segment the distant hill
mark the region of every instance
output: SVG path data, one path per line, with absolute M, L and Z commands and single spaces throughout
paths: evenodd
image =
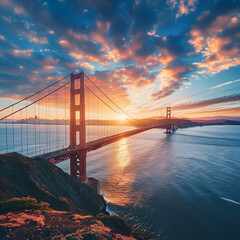
M 191 119 L 194 121 L 195 120 L 204 120 L 202 121 L 207 120 L 219 120 L 217 121 L 222 120 L 227 120 L 236 121 L 240 121 L 240 117 L 236 117 L 224 116 L 217 116 L 213 117 L 204 117 L 195 119 Z

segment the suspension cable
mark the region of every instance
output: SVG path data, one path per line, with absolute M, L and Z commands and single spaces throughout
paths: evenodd
M 34 96 L 51 87 L 62 81 L 71 75 L 72 74 L 68 74 L 68 75 L 64 77 L 50 85 L 44 88 L 33 94 L 26 97 L 27 98 L 22 99 L 17 102 L 10 105 L 0 110 L 0 112 L 1 112 L 11 107 L 13 107 L 13 106 L 18 104 L 28 99 L 29 98 Z
M 70 83 L 71 82 L 67 82 L 67 83 L 58 88 L 42 97 L 38 99 L 24 107 L 23 107 L 12 113 L 0 119 L 0 121 L 4 120 L 5 118 L 9 117 L 18 112 L 19 112 L 24 109 L 30 106 L 43 99 L 47 97 L 53 93 L 56 92 Z
M 84 73 L 84 74 L 86 77 L 86 78 L 90 80 L 94 85 L 104 96 L 110 100 L 110 102 L 111 102 L 119 109 L 129 117 L 133 119 L 134 119 L 134 120 L 139 122 L 140 121 L 130 115 L 124 110 L 120 107 L 107 96 L 94 82 Z
M 103 103 L 107 106 L 113 111 L 119 115 L 120 116 L 122 116 L 121 113 L 118 112 L 114 109 L 108 104 L 103 100 L 89 88 L 85 85 L 86 88 L 93 94 Z M 129 121 L 133 121 L 135 120 L 129 119 Z

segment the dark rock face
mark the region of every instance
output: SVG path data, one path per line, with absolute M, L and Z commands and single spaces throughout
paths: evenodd
M 102 212 L 105 208 L 105 204 L 103 198 L 90 189 L 87 185 L 83 184 L 67 174 L 53 164 L 42 158 L 38 158 L 32 159 L 16 153 L 12 153 L 8 154 L 0 155 L 0 201 L 4 201 L 14 197 L 22 197 L 29 196 L 35 198 L 39 201 L 49 202 L 51 208 L 62 211 L 83 212 L 89 213 L 95 215 Z

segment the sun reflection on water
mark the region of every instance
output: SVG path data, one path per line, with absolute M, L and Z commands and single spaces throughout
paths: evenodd
M 118 140 L 118 144 L 114 150 L 115 153 L 112 159 L 108 159 L 111 164 L 113 168 L 111 172 L 112 174 L 107 177 L 104 190 L 107 194 L 106 199 L 110 203 L 122 206 L 124 206 L 131 203 L 132 199 L 132 186 L 135 181 L 136 173 L 129 170 L 128 168 L 131 162 L 132 157 L 129 150 L 129 140 L 126 138 L 119 141 Z
M 128 166 L 131 161 L 131 157 L 128 147 L 128 139 L 126 138 L 123 139 L 118 142 L 118 148 L 116 161 L 117 163 L 120 168 L 124 168 Z

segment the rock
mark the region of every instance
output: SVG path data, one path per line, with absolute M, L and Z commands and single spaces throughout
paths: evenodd
M 85 184 L 83 184 L 69 175 L 53 164 L 42 158 L 29 158 L 17 153 L 11 153 L 9 154 L 0 155 L 0 201 L 8 200 L 13 197 L 24 197 L 29 196 L 37 199 L 38 202 L 43 201 L 50 204 L 51 208 L 62 211 L 85 212 L 94 215 L 105 211 L 105 203 L 101 196 L 100 196 L 93 191 Z
M 9 214 L 1 215 L 0 220 L 0 239 L 6 239 L 8 238 L 18 240 L 27 239 L 46 239 L 44 240 L 53 239 L 57 240 L 74 239 L 95 240 L 104 239 L 116 239 L 132 240 L 136 238 L 125 236 L 121 234 L 115 232 L 110 228 L 106 226 L 99 220 L 92 216 L 81 215 L 68 212 L 50 211 L 35 211 L 25 210 L 17 213 L 14 213 L 9 216 Z M 12 226 L 15 222 L 19 224 L 16 226 Z

